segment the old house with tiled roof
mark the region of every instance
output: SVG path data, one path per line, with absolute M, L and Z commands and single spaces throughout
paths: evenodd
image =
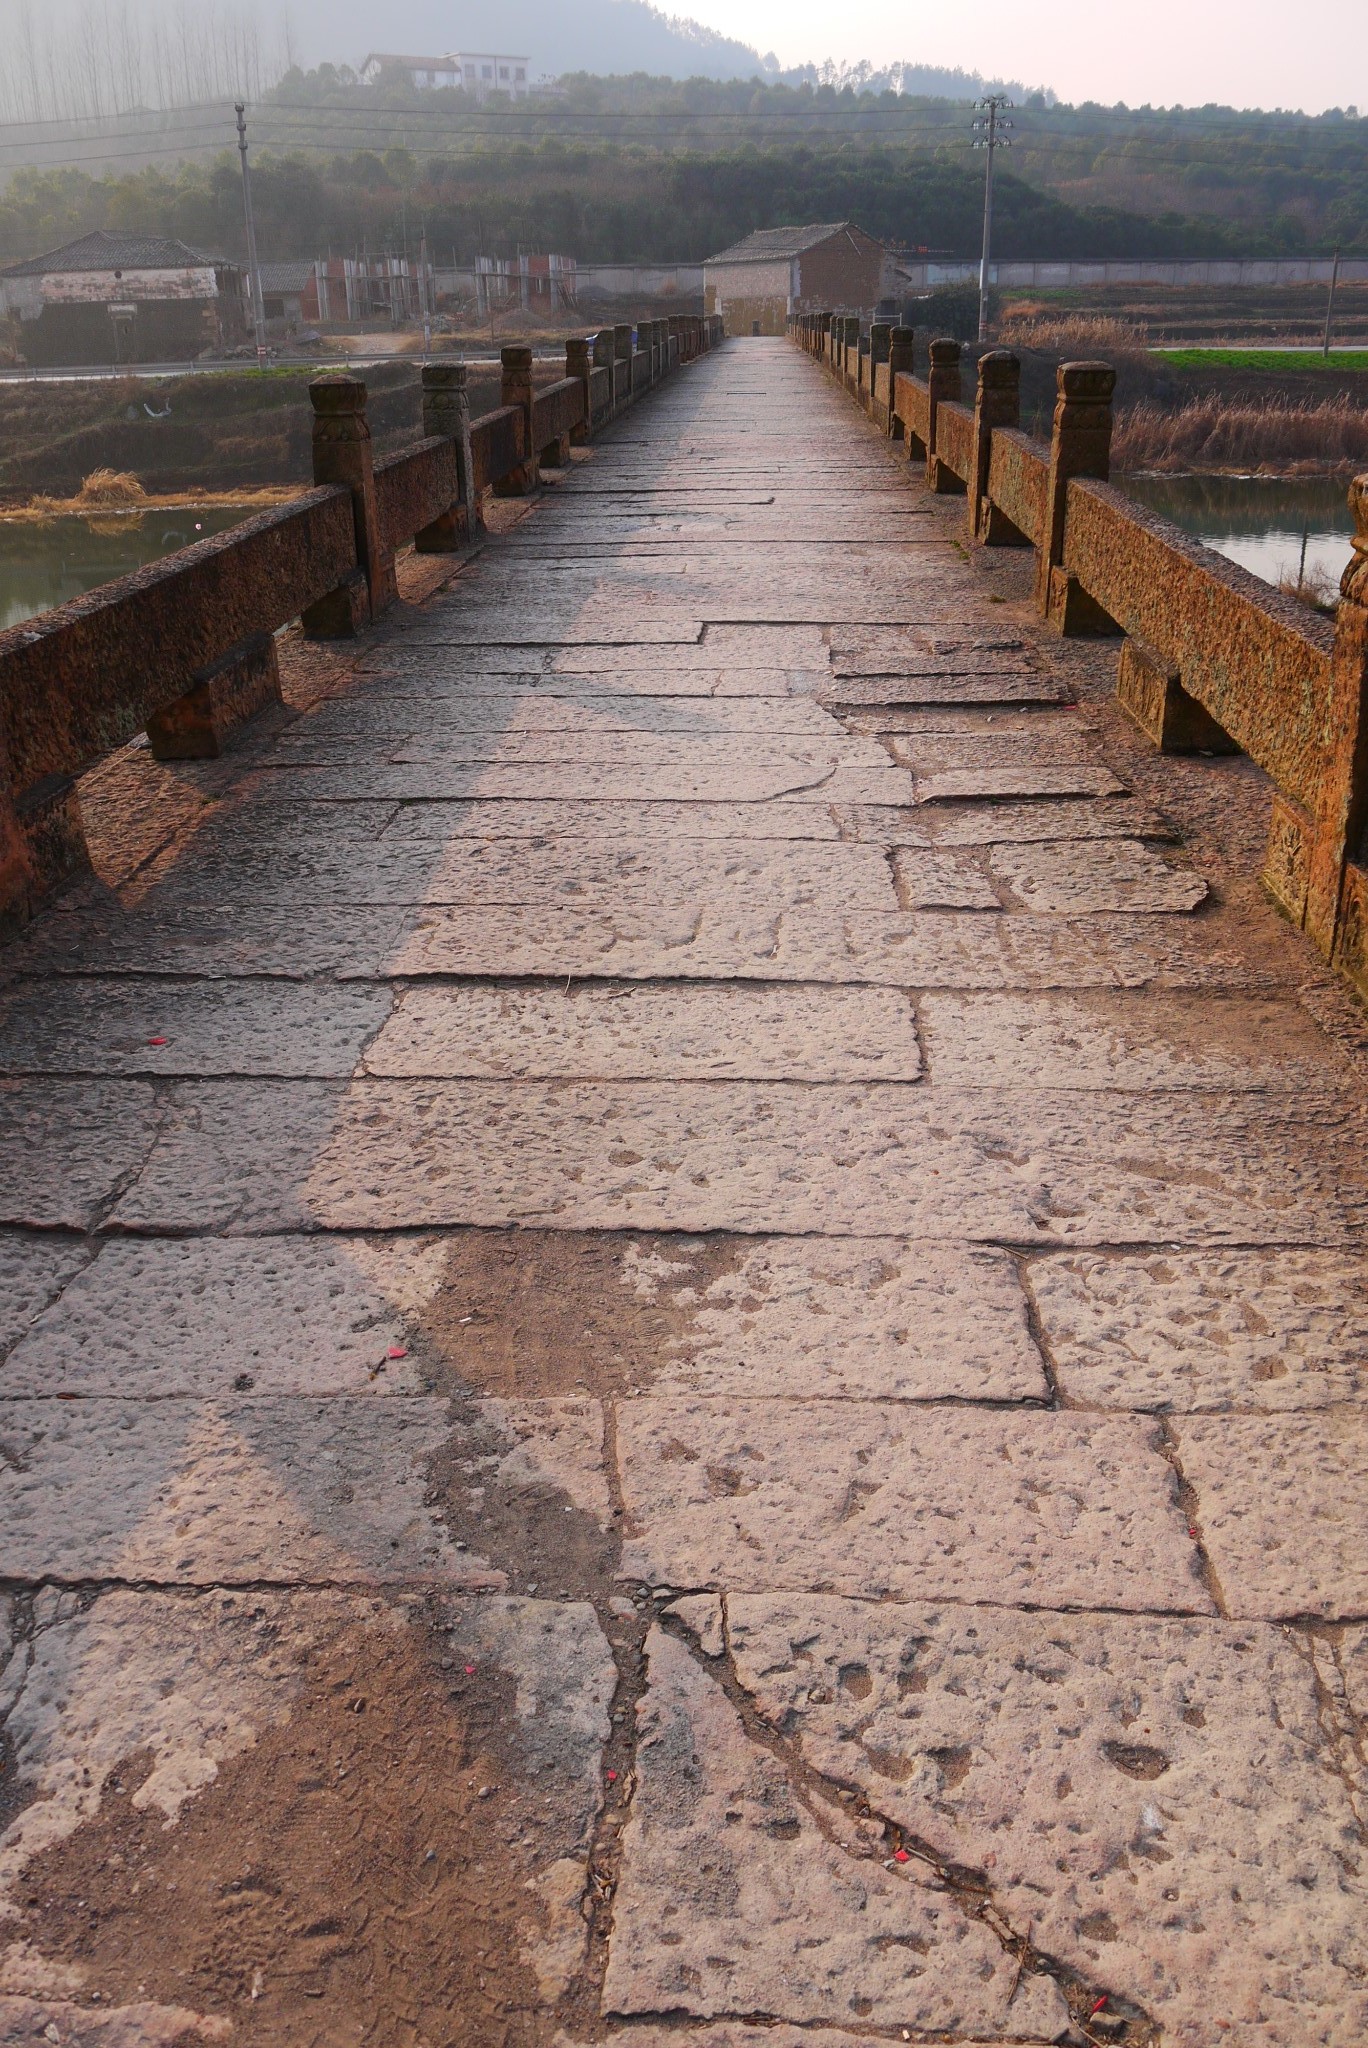
M 78 366 L 117 363 L 186 362 L 246 338 L 243 280 L 240 266 L 200 253 L 179 240 L 98 230 L 64 246 L 0 270 L 0 313 L 6 317 L 14 346 L 26 361 L 36 366 Z
M 729 334 L 783 334 L 789 313 L 822 310 L 857 312 L 872 310 L 883 294 L 886 254 L 881 244 L 850 222 L 758 230 L 705 263 L 706 310 L 723 314 Z

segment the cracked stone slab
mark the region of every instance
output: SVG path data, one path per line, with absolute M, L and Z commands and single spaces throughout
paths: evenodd
M 1323 1086 L 1338 1070 L 1347 1083 L 1351 1069 L 1300 1005 L 1212 997 L 1098 992 L 1084 995 L 977 992 L 969 995 L 927 993 L 917 1006 L 932 1080 L 950 1086 L 1045 1088 L 1261 1091 Z
M 0 1515 L 6 1529 L 6 1571 L 17 1580 L 130 1579 L 164 1584 L 432 1582 L 474 1591 L 501 1590 L 506 1575 L 471 1547 L 456 1547 L 429 1499 L 427 1470 L 438 1451 L 459 1457 L 466 1438 L 486 1484 L 506 1465 L 512 1485 L 525 1492 L 542 1470 L 544 1487 L 564 1492 L 572 1480 L 584 1512 L 608 1513 L 601 1477 L 601 1424 L 596 1407 L 581 1400 L 542 1404 L 535 1421 L 497 1402 L 454 1424 L 444 1401 L 248 1397 L 231 1401 L 26 1400 L 0 1402 Z
M 106 1240 L 92 1265 L 84 1248 L 61 1299 L 39 1316 L 0 1370 L 0 1390 L 9 1398 L 73 1395 L 137 1396 L 262 1394 L 405 1394 L 423 1391 L 413 1358 L 409 1353 L 408 1318 L 425 1304 L 440 1279 L 443 1252 L 430 1241 L 405 1239 L 390 1247 L 356 1239 L 284 1238 L 258 1243 L 213 1238 Z
M 746 804 L 618 804 L 538 803 L 506 799 L 488 802 L 413 804 L 399 807 L 385 833 L 387 839 L 414 838 L 447 840 L 460 836 L 513 839 L 548 839 L 581 838 L 587 844 L 604 839 L 625 839 L 658 845 L 687 840 L 772 839 L 778 841 L 832 842 L 842 838 L 842 830 L 829 804 L 758 806 Z
M 87 1264 L 92 1248 L 85 1242 L 46 1236 L 30 1236 L 0 1230 L 0 1356 L 7 1353 Z M 8 1387 L 8 1376 L 0 1376 L 0 1387 Z
M 81 1230 L 93 1228 L 123 1186 L 134 1178 L 154 1143 L 159 1119 L 157 1100 L 150 1086 L 127 1081 L 69 1081 L 0 1079 L 0 1223 Z
M 893 1079 L 915 1081 L 922 1068 L 913 1006 L 896 991 L 733 986 L 658 986 L 628 983 L 622 986 L 418 988 L 402 993 L 386 1026 L 366 1051 L 362 1068 L 373 1076 L 652 1078 L 663 1072 L 682 1079 L 710 1077 L 828 1081 Z
M 767 802 L 777 800 L 829 801 L 904 804 L 913 796 L 912 778 L 889 762 L 846 768 L 810 763 L 791 755 L 718 760 L 696 748 L 672 762 L 636 765 L 595 764 L 572 769 L 555 762 L 525 765 L 445 763 L 441 758 L 409 763 L 369 758 L 310 771 L 309 789 L 316 798 L 410 801 L 519 799 L 554 802 Z M 293 772 L 285 762 L 262 766 L 281 776 Z
M 1030 720 L 1027 729 L 1003 728 L 997 720 L 985 721 L 977 730 L 900 731 L 887 729 L 882 737 L 889 752 L 897 762 L 920 778 L 951 772 L 1087 765 L 1097 765 L 1089 734 L 1071 714 L 1041 714 Z
M 1033 1261 L 1028 1269 L 1031 1294 L 1062 1391 L 1068 1401 L 1111 1408 L 1193 1411 L 1250 1408 L 1297 1411 L 1368 1399 L 1368 1269 L 1359 1253 L 1268 1246 L 1255 1251 L 1169 1251 L 1138 1254 L 1070 1254 Z
M 340 831 L 328 842 L 278 848 L 250 841 L 222 846 L 181 867 L 169 867 L 157 893 L 177 900 L 202 896 L 222 905 L 238 900 L 295 905 L 391 902 L 412 905 L 591 907 L 610 912 L 637 904 L 686 903 L 695 917 L 704 909 L 743 908 L 757 900 L 763 909 L 834 899 L 852 909 L 892 910 L 897 906 L 888 864 L 880 848 L 839 843 L 692 840 L 651 844 L 622 838 L 587 844 L 581 835 L 531 845 L 520 839 L 459 837 L 444 845 L 423 837 L 349 841 Z
M 972 704 L 985 705 L 1064 705 L 1073 702 L 1073 692 L 1068 682 L 1027 669 L 998 668 L 985 662 L 976 673 L 930 662 L 918 672 L 892 675 L 863 675 L 841 668 L 835 681 L 824 683 L 818 693 L 819 701 L 830 708 Z
M 1179 1461 L 1195 1496 L 1197 1523 L 1230 1611 L 1241 1618 L 1308 1615 L 1356 1619 L 1368 1614 L 1368 1413 L 1348 1404 L 1303 1414 L 1176 1418 L 1172 1425 Z
M 1003 1919 L 1088 1982 L 1111 1988 L 1146 2011 L 1176 2048 L 1209 2048 L 1213 2015 L 1228 2021 L 1228 2037 L 1267 2048 L 1350 2048 L 1368 2029 L 1368 1887 L 1358 1866 L 1359 1823 L 1319 1707 L 1312 1661 L 1296 1638 L 1280 1630 L 1211 1620 L 1016 1614 L 995 1607 L 883 1609 L 844 1600 L 745 1595 L 728 1601 L 728 1637 L 737 1677 L 766 1720 L 823 1777 L 859 1786 L 874 1809 L 947 1864 L 979 1873 Z
M 894 879 L 900 906 L 910 912 L 922 910 L 1000 910 L 1000 895 L 972 853 L 943 852 L 917 848 L 898 850 L 894 857 Z
M 1207 900 L 1207 883 L 1191 868 L 1172 865 L 1160 853 L 1136 840 L 1064 842 L 994 846 L 989 858 L 990 869 L 1004 886 L 1014 907 L 1037 913 L 1074 913 L 1093 911 L 1188 912 Z
M 525 1230 L 474 1231 L 428 1240 L 402 1263 L 437 1283 L 417 1308 L 422 1345 L 434 1345 L 451 1370 L 470 1387 L 535 1393 L 587 1386 L 605 1394 L 671 1390 L 746 1398 L 781 1396 L 1045 1400 L 1044 1368 L 1027 1326 L 1024 1297 L 1012 1259 L 999 1251 L 892 1239 L 774 1238 Z M 402 1240 L 366 1244 L 371 1260 L 399 1263 Z M 542 1313 L 547 1299 L 559 1304 L 555 1317 Z
M 1146 1243 L 1198 1233 L 1210 1241 L 1248 1243 L 1277 1233 L 1342 1243 L 1363 1221 L 1361 1130 L 1350 1105 L 1318 1095 L 1230 1097 L 1211 1091 L 1133 1095 L 1041 1090 L 1025 1125 L 1019 1090 L 932 1090 L 901 1084 L 478 1082 L 362 1080 L 343 1087 L 321 1083 L 175 1083 L 163 1108 L 164 1128 L 141 1175 L 120 1198 L 109 1224 L 127 1230 L 373 1229 L 472 1224 L 889 1234 L 1025 1243 Z
M 58 1995 L 31 1996 L 6 1994 L 0 1973 L 0 2036 L 11 2048 L 47 2048 L 47 2043 L 60 2042 L 67 2048 L 189 2048 L 190 2042 L 225 2042 L 231 2035 L 230 2022 L 183 2007 L 141 2000 L 110 2007 L 93 2007 L 73 2003 Z M 0 1951 L 0 1972 L 4 1966 Z
M 36 1597 L 33 1640 L 25 1645 L 8 1724 L 13 1769 L 28 1798 L 0 1842 L 0 1895 L 24 1891 L 24 1866 L 97 1822 L 110 1826 L 109 1797 L 123 1792 L 120 1768 L 133 1762 L 132 1810 L 152 1813 L 167 1834 L 226 1773 L 245 1762 L 248 1776 L 232 1780 L 235 1800 L 262 1798 L 249 1773 L 251 1752 L 297 1724 L 301 1758 L 340 1658 L 351 1684 L 364 1690 L 394 1682 L 392 1656 L 408 1660 L 406 1676 L 430 1682 L 428 1758 L 437 1781 L 494 1764 L 511 1776 L 509 1821 L 526 1814 L 524 1869 L 537 1896 L 526 1932 L 538 1942 L 537 1978 L 549 2003 L 583 1950 L 584 1924 L 576 1908 L 601 1797 L 601 1758 L 617 1671 L 589 1604 L 487 1596 L 359 1601 L 330 1593 L 214 1590 L 196 1595 L 114 1590 L 87 1602 L 45 1591 Z M 353 1778 L 385 1773 L 394 1758 L 367 1754 L 363 1743 L 350 1759 Z M 0 1989 L 14 1988 L 22 1966 L 0 1938 Z M 40 1970 L 75 1978 L 62 1988 L 81 1996 L 87 1972 L 34 1958 Z M 109 2048 L 139 2048 L 162 2035 L 114 2034 Z M 275 1851 L 289 1883 L 288 1834 Z
M 806 2027 L 758 2026 L 723 2021 L 690 2026 L 684 2036 L 690 2048 L 813 2048 L 813 2031 Z M 612 2038 L 617 2048 L 679 2048 L 680 2030 L 646 2024 L 615 2028 Z M 823 2027 L 817 2037 L 820 2048 L 865 2048 L 871 2036 Z M 957 2048 L 1009 2048 L 1002 2036 L 991 2042 L 960 2037 Z M 569 2034 L 556 2038 L 555 2048 L 582 2048 Z M 1010 2048 L 1016 2048 L 1026 2037 L 1014 2036 Z M 1039 2044 L 1061 2035 L 1037 2037 Z M 902 2028 L 894 2038 L 901 2039 Z
M 107 979 L 67 980 L 23 985 L 0 1001 L 0 1070 L 7 1073 L 273 1075 L 344 1077 L 352 1072 L 362 1049 L 389 1015 L 392 999 L 386 990 L 357 985 L 159 982 L 155 985 Z
M 873 1600 L 947 1599 L 1066 1607 L 1211 1611 L 1158 1430 L 1147 1420 L 861 1402 L 720 1401 L 681 1397 L 647 1397 L 618 1409 L 618 1451 L 628 1520 L 622 1574 L 658 1585 L 835 1592 Z
M 1130 795 L 1095 800 L 1082 798 L 1066 801 L 1002 802 L 979 805 L 957 803 L 938 813 L 919 813 L 917 821 L 938 846 L 967 845 L 1000 845 L 1010 842 L 1101 840 L 1112 839 L 1178 841 L 1181 835 L 1162 814 Z
M 1017 766 L 1007 765 L 919 772 L 915 776 L 916 802 L 929 803 L 952 799 L 967 799 L 1074 796 L 1087 797 L 1126 793 L 1126 786 L 1106 767 L 1084 761 L 1054 765 L 1026 761 Z
M 552 735 L 575 750 L 559 758 L 581 758 L 595 735 L 611 735 L 613 743 L 654 735 L 703 740 L 787 736 L 841 744 L 845 736 L 840 723 L 812 699 L 783 693 L 769 697 L 692 700 L 670 696 L 625 698 L 602 693 L 479 691 L 408 696 L 396 692 L 387 679 L 384 690 L 329 699 L 294 726 L 278 745 L 286 749 L 324 734 L 358 742 L 419 733 L 455 746 L 480 734 L 507 745 L 506 758 L 557 758 L 523 752 L 534 736 Z
M 383 978 L 390 958 L 402 940 L 408 920 L 401 908 L 271 906 L 211 903 L 177 904 L 160 896 L 125 907 L 106 903 L 87 909 L 51 913 L 36 921 L 10 948 L 11 964 L 25 974 L 54 976 L 74 973 L 197 976 L 223 981 L 242 974 L 301 981 L 317 974 L 368 980 Z
M 637 1708 L 636 1790 L 624 1835 L 603 2001 L 610 2014 L 678 2012 L 702 2017 L 762 2012 L 783 2021 L 833 2024 L 908 2025 L 962 2035 L 992 2031 L 1017 2040 L 1056 2034 L 1068 2016 L 1056 1986 L 1046 1979 L 1026 1978 L 1011 1999 L 1015 1961 L 952 1895 L 920 1875 L 884 1869 L 879 1841 L 860 1837 L 845 1816 L 800 1795 L 777 1756 L 751 1739 L 727 1696 L 680 1644 L 655 1628 L 647 1644 L 648 1688 Z

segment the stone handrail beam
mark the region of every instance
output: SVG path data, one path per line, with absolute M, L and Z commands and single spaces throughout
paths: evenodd
M 297 618 L 314 638 L 350 637 L 380 616 L 396 596 L 394 554 L 411 541 L 422 552 L 449 552 L 469 544 L 481 530 L 481 500 L 486 491 L 521 493 L 536 487 L 540 464 L 565 463 L 572 441 L 585 439 L 679 365 L 692 361 L 722 339 L 722 321 L 714 317 L 645 322 L 567 344 L 566 377 L 534 391 L 530 349 L 504 350 L 502 405 L 472 422 L 464 363 L 436 363 L 423 367 L 423 439 L 377 461 L 373 455 L 363 381 L 342 375 L 314 379 L 313 489 L 283 508 L 265 512 L 0 635 L 0 936 L 19 927 L 52 891 L 88 865 L 74 779 L 96 762 L 144 730 L 158 759 L 212 758 L 232 731 L 281 695 L 274 634 Z
M 878 427 L 924 467 L 929 489 L 966 494 L 970 537 L 985 545 L 1031 547 L 1036 555 L 1035 598 L 1043 617 L 1064 635 L 1121 635 L 1118 701 L 1164 752 L 1243 750 L 1268 776 L 1275 789 L 1263 884 L 1281 909 L 1357 987 L 1368 993 L 1368 478 L 1359 478 L 1350 492 L 1357 527 L 1336 621 L 1324 620 L 1143 508 L 1108 480 L 1115 371 L 1101 363 L 1060 364 L 1051 440 L 1040 441 L 1019 430 L 1019 361 L 1007 350 L 993 350 L 980 357 L 973 410 L 960 402 L 960 349 L 952 340 L 932 340 L 927 375 L 917 376 L 910 330 L 869 329 L 870 373 L 862 376 L 858 322 L 820 313 L 791 319 L 790 335 L 850 390 Z

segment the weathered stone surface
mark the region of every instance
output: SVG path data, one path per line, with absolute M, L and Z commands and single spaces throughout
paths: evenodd
M 615 748 L 624 736 L 672 735 L 704 742 L 750 735 L 772 742 L 776 736 L 797 736 L 842 747 L 847 739 L 840 723 L 811 698 L 782 692 L 768 697 L 691 699 L 571 691 L 566 687 L 497 692 L 476 688 L 408 696 L 387 678 L 382 688 L 327 700 L 280 739 L 280 752 L 303 751 L 318 738 L 387 742 L 395 735 L 421 735 L 441 745 L 444 758 L 460 759 L 463 743 L 493 741 L 499 751 L 471 757 L 512 759 L 583 758 L 595 735 L 612 735 Z M 572 752 L 556 755 L 529 751 L 533 737 L 553 735 Z
M 128 909 L 106 903 L 90 910 L 55 913 L 37 922 L 13 948 L 14 961 L 27 972 L 60 975 L 79 972 L 201 976 L 222 982 L 236 975 L 255 975 L 299 981 L 317 973 L 370 980 L 384 975 L 388 961 L 401 942 L 408 920 L 399 907 L 309 907 L 167 903 L 159 898 Z
M 951 1865 L 979 1873 L 999 1914 L 1082 1978 L 1133 2000 L 1179 2048 L 1207 2048 L 1216 2015 L 1231 2038 L 1273 2048 L 1357 2042 L 1368 2023 L 1368 1899 L 1358 1864 L 1358 1828 L 1305 1648 L 1282 1630 L 1205 1620 L 1013 1614 L 994 1607 L 886 1609 L 834 1599 L 734 1596 L 728 1602 L 729 1641 L 737 1676 L 768 1722 L 827 1780 L 859 1786 L 875 1809 Z
M 1124 792 L 1126 787 L 1108 768 L 1083 762 L 1056 765 L 1024 763 L 1019 766 L 991 766 L 923 772 L 915 776 L 916 800 L 919 804 L 951 799 L 1081 796 L 1105 796 Z
M 178 1083 L 163 1111 L 164 1127 L 146 1167 L 117 1203 L 110 1222 L 123 1229 L 356 1229 L 534 1222 L 557 1226 L 889 1233 L 1036 1243 L 1149 1243 L 1197 1232 L 1220 1244 L 1305 1232 L 1333 1245 L 1362 1225 L 1361 1132 L 1349 1106 L 1317 1096 L 1136 1095 L 1041 1091 L 1026 1129 L 1017 1090 L 925 1090 L 893 1083 L 809 1088 L 794 1084 L 366 1081 L 341 1089 L 320 1083 Z
M 225 2041 L 231 2034 L 230 2022 L 181 2006 L 159 2005 L 144 2000 L 109 2008 L 77 2005 L 59 1996 L 8 1996 L 0 1989 L 0 2037 L 16 2048 L 59 2041 L 71 2048 L 175 2048 L 192 2041 Z
M 419 837 L 350 842 L 339 833 L 331 843 L 295 844 L 285 851 L 230 843 L 167 875 L 166 890 L 170 898 L 295 904 L 364 903 L 581 906 L 612 914 L 634 905 L 685 904 L 696 921 L 703 905 L 713 915 L 835 900 L 851 908 L 892 911 L 897 903 L 887 862 L 875 847 L 754 839 L 649 844 L 615 839 L 590 849 L 573 838 L 529 845 L 525 840 L 460 838 L 445 846 Z
M 1041 1362 L 1027 1327 L 1022 1293 L 1011 1261 L 1003 1253 L 891 1239 L 741 1238 L 733 1240 L 623 1237 L 613 1263 L 616 1303 L 611 1296 L 593 1333 L 595 1355 L 623 1350 L 623 1380 L 720 1396 L 891 1397 L 901 1399 L 1043 1399 L 1047 1391 Z M 538 1346 L 566 1342 L 530 1320 L 505 1334 L 526 1366 Z M 491 1311 L 481 1297 L 476 1322 L 486 1325 Z M 476 1330 L 470 1344 L 483 1348 L 483 1330 Z M 576 1291 L 574 1315 L 581 1315 L 583 1297 Z
M 934 909 L 998 910 L 1002 907 L 996 888 L 972 855 L 936 852 L 919 848 L 898 850 L 894 860 L 894 875 L 900 904 L 907 911 Z
M 1004 886 L 1010 906 L 1036 912 L 1141 911 L 1190 911 L 1207 898 L 1207 884 L 1194 870 L 1169 864 L 1159 853 L 1135 840 L 1086 844 L 996 845 L 989 857 L 991 870 Z
M 950 772 L 1086 765 L 1097 765 L 1088 736 L 1072 714 L 1036 715 L 1023 726 L 986 716 L 976 728 L 903 731 L 892 728 L 884 732 L 884 743 L 895 760 L 919 777 Z
M 679 1076 L 830 1081 L 879 1079 L 916 1080 L 922 1069 L 913 1006 L 895 991 L 729 987 L 654 987 L 630 983 L 615 987 L 581 983 L 578 987 L 409 989 L 363 1059 L 364 1072 L 376 1076 L 651 1078 L 663 1070 Z
M 1362 1407 L 1338 1406 L 1304 1414 L 1180 1418 L 1172 1424 L 1180 1463 L 1194 1493 L 1196 1520 L 1230 1612 L 1240 1617 L 1318 1615 L 1330 1618 L 1358 1618 L 1368 1612 L 1368 1552 L 1362 1539 L 1368 1523 L 1368 1416 Z
M 145 983 L 70 979 L 55 983 L 25 984 L 0 1003 L 0 1071 L 16 1074 L 216 1074 L 345 1077 L 391 1010 L 388 991 L 355 985 L 170 982 Z
M 471 1484 L 488 1483 L 502 1465 L 524 1490 L 538 1469 L 553 1488 L 574 1481 L 583 1507 L 606 1514 L 597 1410 L 583 1401 L 546 1404 L 534 1429 L 527 1416 L 495 1402 L 454 1429 L 444 1401 L 246 1398 L 233 1401 L 13 1401 L 0 1405 L 0 1424 L 13 1462 L 0 1469 L 0 1510 L 6 1530 L 6 1570 L 17 1580 L 129 1579 L 179 1585 L 428 1582 L 477 1591 L 501 1589 L 505 1575 L 472 1547 L 456 1548 L 429 1502 L 427 1470 L 438 1451 L 459 1458 L 468 1436 Z
M 338 1654 L 351 1681 L 346 1699 L 381 1682 L 387 1656 L 415 1658 L 438 1679 L 425 1733 L 427 1763 L 443 1783 L 451 1772 L 489 1768 L 480 1737 L 479 1695 L 492 1696 L 504 1768 L 518 1767 L 526 1781 L 515 1794 L 527 1820 L 525 1873 L 539 1895 L 526 1931 L 541 1942 L 546 1999 L 555 1997 L 568 1946 L 572 1968 L 583 1941 L 583 1920 L 554 1906 L 569 1869 L 577 1897 L 601 1795 L 600 1761 L 616 1673 L 607 1644 L 587 1603 L 438 1595 L 419 1603 L 356 1601 L 341 1594 L 255 1590 L 170 1595 L 150 1590 L 106 1592 L 89 1604 L 47 1592 L 37 1595 L 34 1636 L 13 1683 L 8 1727 L 14 1774 L 30 1798 L 0 1841 L 0 1896 L 25 1889 L 20 1874 L 33 1857 L 101 1820 L 125 1770 L 133 1775 L 132 1812 L 151 1811 L 169 1832 L 237 1761 L 296 1722 L 300 1761 L 325 1717 Z M 351 1797 L 382 1806 L 395 1756 L 366 1758 L 364 1748 L 347 1759 L 363 1781 Z M 103 1975 L 93 1954 L 90 1970 L 48 1963 L 30 1949 L 31 1967 L 79 1994 Z M 109 2048 L 181 2040 L 181 2028 L 110 2034 Z M 283 1914 L 262 1977 L 278 1993 L 289 1914 Z M 337 1875 L 339 1909 L 378 1873 L 342 1867 Z M 21 1975 L 14 1944 L 0 1948 L 0 1989 Z M 455 1843 L 440 1843 L 447 1863 L 458 1861 Z M 320 1790 L 306 1767 L 303 1795 Z M 422 1837 L 399 1851 L 422 1856 Z M 428 1886 L 439 1876 L 427 1858 Z M 98 2005 L 72 2008 L 98 2017 Z M 277 1841 L 272 1860 L 289 1852 Z
M 926 994 L 917 1006 L 932 1080 L 949 1086 L 1260 1090 L 1319 1086 L 1341 1065 L 1346 1084 L 1351 1072 L 1299 1005 L 1174 995 L 1095 994 Z
M 867 1599 L 954 1599 L 1038 1605 L 1211 1611 L 1156 1427 L 1148 1421 L 1089 1418 L 1027 1410 L 1000 1412 L 849 1402 L 733 1402 L 662 1396 L 624 1405 L 618 1415 L 618 1451 L 628 1517 L 622 1572 L 662 1585 L 841 1592 Z
M 27 1333 L 0 1374 L 0 1388 L 10 1398 L 69 1394 L 122 1396 L 370 1393 L 391 1395 L 422 1390 L 413 1356 L 389 1357 L 392 1348 L 408 1352 L 407 1316 L 424 1304 L 441 1273 L 442 1250 L 428 1241 L 406 1239 L 391 1248 L 356 1240 L 282 1238 L 259 1244 L 199 1238 L 184 1240 L 112 1240 Z
M 523 839 L 581 839 L 587 846 L 603 840 L 628 839 L 658 846 L 689 840 L 767 839 L 829 842 L 844 836 L 829 804 L 758 806 L 746 804 L 628 804 L 540 803 L 508 799 L 487 802 L 415 804 L 400 806 L 385 834 L 388 839 L 419 838 L 444 842 L 459 837 Z
M 908 1866 L 909 1874 L 883 1868 L 879 1839 L 860 1839 L 839 1810 L 819 1820 L 771 1752 L 751 1741 L 727 1697 L 684 1648 L 656 1628 L 648 1641 L 648 1690 L 638 1709 L 637 1787 L 624 1837 L 603 2003 L 610 2013 L 768 2014 L 785 2020 L 909 2025 L 955 2033 L 1001 2031 L 1014 2040 L 1053 2034 L 1068 2016 L 1053 1982 L 1031 1978 L 1010 1997 L 1016 1967 L 1007 1951 L 959 1902 Z
M 160 1118 L 152 1088 L 132 1082 L 44 1080 L 0 1080 L 0 1223 L 81 1230 L 93 1228 L 123 1186 L 136 1175 L 153 1144 Z
M 1171 1408 L 1179 1412 L 1245 1408 L 1297 1410 L 1368 1398 L 1368 1271 L 1360 1254 L 1266 1247 L 1256 1251 L 1166 1251 L 1143 1254 L 1071 1254 L 1032 1261 L 1027 1272 L 1041 1327 L 1065 1398 L 1083 1405 L 1134 1409 Z
M 5 1231 L 0 1232 L 0 1356 L 4 1355 L 82 1269 L 91 1256 L 91 1247 L 84 1242 L 57 1237 L 31 1236 Z M 0 1386 L 9 1387 L 8 1377 L 2 1377 Z
M 1055 803 L 1047 800 L 1021 803 L 957 804 L 937 813 L 921 812 L 916 819 L 920 829 L 928 831 L 938 846 L 995 845 L 1011 842 L 1128 839 L 1176 840 L 1179 835 L 1163 816 L 1132 796 L 1118 796 L 1096 800 L 1080 799 Z

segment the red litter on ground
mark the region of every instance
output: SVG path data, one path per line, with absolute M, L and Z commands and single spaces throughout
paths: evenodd
M 899 1849 L 894 1852 L 894 1861 L 900 1863 L 905 1863 L 910 1860 L 909 1853 L 904 1849 Z
M 1105 2007 L 1107 2003 L 1107 1995 L 1100 1996 L 1090 2009 L 1089 2017 L 1093 2017 Z
M 168 1041 L 165 1037 L 151 1037 L 146 1042 L 149 1047 L 163 1047 L 167 1045 Z
M 400 1346 L 390 1346 L 387 1352 L 387 1358 L 390 1360 L 400 1360 L 404 1358 L 408 1355 L 406 1347 Z
M 615 1782 L 618 1775 L 616 1771 L 609 1769 L 606 1774 L 608 1782 Z
M 477 1666 L 467 1665 L 464 1667 L 466 1675 L 475 1675 Z

